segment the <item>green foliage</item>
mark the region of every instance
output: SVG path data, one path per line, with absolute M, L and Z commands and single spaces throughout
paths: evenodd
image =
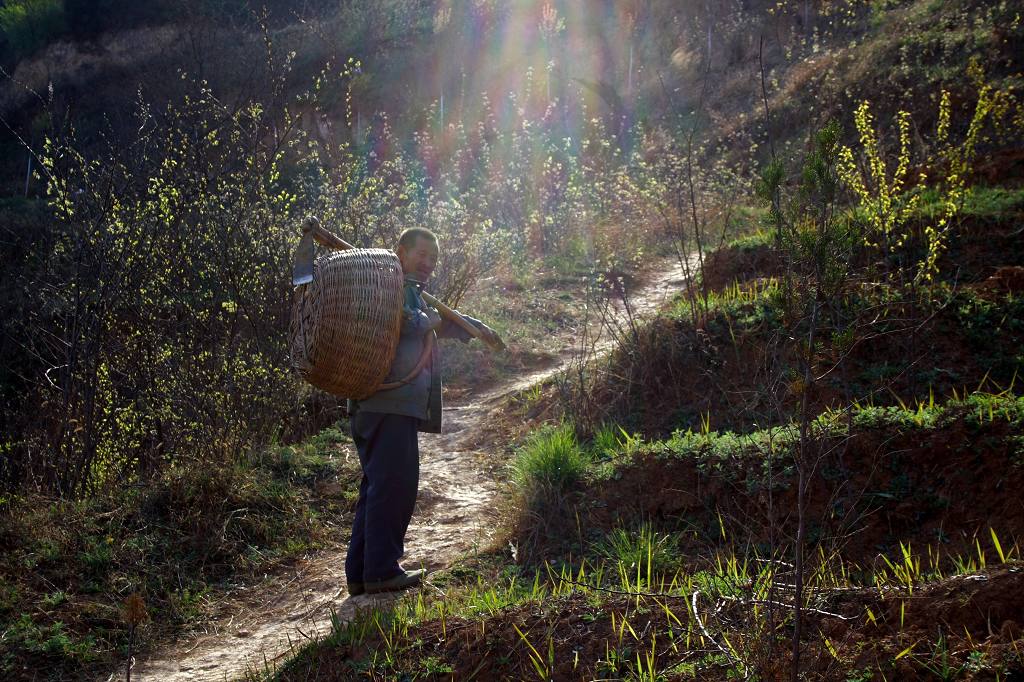
M 41 169 L 54 219 L 26 247 L 34 256 L 12 263 L 11 280 L 26 283 L 27 300 L 15 310 L 12 334 L 24 348 L 8 365 L 25 367 L 7 387 L 20 407 L 12 412 L 11 454 L 0 471 L 8 485 L 27 481 L 74 496 L 146 477 L 184 458 L 225 462 L 271 440 L 290 439 L 301 426 L 292 395 L 302 392 L 283 361 L 290 293 L 287 281 L 296 217 L 312 212 L 347 240 L 366 246 L 389 246 L 410 223 L 431 227 L 441 236 L 442 254 L 431 289 L 455 305 L 483 274 L 546 262 L 622 277 L 658 239 L 649 226 L 665 195 L 640 143 L 652 133 L 639 126 L 613 133 L 599 116 L 586 116 L 571 135 L 537 105 L 538 89 L 508 95 L 513 120 L 496 119 L 497 102 L 482 101 L 482 119 L 447 116 L 451 124 L 439 129 L 426 120 L 407 145 L 384 115 L 358 120 L 354 103 L 371 77 L 356 59 L 324 66 L 295 98 L 294 56 L 282 51 L 280 34 L 266 29 L 265 91 L 241 98 L 239 108 L 226 107 L 210 84 L 182 76 L 179 88 L 184 93 L 158 112 L 146 101 L 137 102 L 132 139 L 100 148 L 94 141 L 117 137 L 50 129 Z M 342 11 L 365 14 L 392 38 L 422 28 L 425 12 L 413 3 L 393 2 Z M 309 131 L 304 117 L 328 117 L 344 105 L 349 130 L 344 135 Z M 116 1 L 94 7 L 68 6 L 84 17 L 116 12 Z M 467 350 L 468 360 L 455 368 L 482 364 Z M 48 453 L 44 458 L 27 457 L 35 447 Z
M 752 233 L 730 241 L 725 248 L 738 250 L 742 252 L 749 252 L 758 251 L 773 244 L 773 236 L 770 231 L 763 230 L 759 230 Z M 776 187 L 778 181 L 770 177 L 775 171 L 766 169 L 761 179 L 761 184 L 758 185 L 758 192 L 763 193 L 766 189 Z M 771 202 L 771 197 L 769 192 L 767 204 Z
M 1024 296 L 1010 295 L 1000 300 L 994 300 L 979 295 L 972 290 L 957 293 L 953 301 L 952 317 L 961 327 L 970 348 L 989 370 L 994 377 L 1002 377 L 1001 381 L 1009 381 L 1013 376 L 1024 374 L 1024 356 L 1019 347 L 1006 347 L 992 342 L 992 338 L 1017 338 L 1024 334 Z
M 909 13 L 909 30 L 891 26 L 886 47 L 889 52 L 884 61 L 901 84 L 930 88 L 962 78 L 963 66 L 973 58 L 987 59 L 993 50 L 1006 49 L 1003 41 L 1012 36 L 1018 40 L 1023 30 L 1019 14 L 1010 3 L 989 3 L 978 5 L 962 2 L 917 2 Z
M 31 54 L 61 34 L 66 28 L 63 4 L 61 0 L 12 0 L 0 6 L 0 32 L 15 56 L 20 58 Z
M 350 508 L 358 485 L 358 465 L 341 450 L 348 439 L 336 429 L 329 429 L 298 446 L 270 449 L 235 465 L 209 468 L 174 467 L 143 488 L 77 501 L 61 501 L 29 496 L 0 518 L 0 535 L 10 539 L 0 563 L 0 631 L 18 634 L 7 638 L 0 659 L 0 676 L 10 676 L 27 664 L 53 671 L 55 677 L 81 677 L 101 666 L 111 667 L 126 643 L 127 631 L 116 614 L 128 593 L 142 592 L 154 622 L 139 633 L 146 646 L 205 615 L 211 596 L 225 579 L 233 582 L 264 573 L 277 562 L 300 556 L 325 545 L 338 531 L 334 524 Z
M 109 536 L 105 538 L 91 538 L 88 545 L 83 552 L 81 556 L 81 562 L 90 576 L 103 576 L 110 564 L 113 558 L 113 551 L 111 546 L 114 538 Z
M 43 605 L 51 609 L 59 606 L 67 602 L 68 596 L 64 590 L 58 590 L 58 591 L 45 595 L 42 601 Z
M 662 576 L 676 568 L 679 560 L 676 540 L 671 534 L 658 532 L 650 523 L 643 523 L 634 529 L 616 527 L 595 546 L 596 553 L 621 566 L 623 571 L 632 575 L 639 575 L 650 581 L 657 576 Z
M 528 495 L 549 491 L 557 494 L 566 490 L 581 478 L 590 459 L 578 442 L 573 426 L 567 422 L 556 426 L 547 426 L 532 434 L 521 447 L 512 464 L 513 477 L 518 486 Z
M 0 580 L 0 615 L 6 616 L 18 605 L 20 598 L 19 590 L 16 585 L 10 584 L 3 580 Z
M 642 437 L 638 434 L 629 432 L 619 425 L 612 423 L 606 423 L 600 427 L 593 437 L 591 448 L 594 458 L 612 458 L 619 454 L 630 455 L 636 452 L 643 443 Z
M 976 186 L 965 188 L 960 215 L 964 218 L 975 218 L 984 221 L 999 220 L 1024 208 L 1024 190 L 1011 188 Z M 945 209 L 940 192 L 932 186 L 921 192 L 921 200 L 916 209 L 916 217 L 923 220 L 934 221 L 942 215 Z
M 757 195 L 770 206 L 770 216 L 774 227 L 776 244 L 786 260 L 786 273 L 783 279 L 780 300 L 787 318 L 807 323 L 813 328 L 818 323 L 817 310 L 822 302 L 837 295 L 846 283 L 850 270 L 850 258 L 853 247 L 854 233 L 849 222 L 837 215 L 840 151 L 840 128 L 837 122 L 832 121 L 814 133 L 813 145 L 799 168 L 800 183 L 792 196 L 783 196 L 784 167 L 779 159 L 772 160 L 763 171 Z
M 910 114 L 902 110 L 897 117 L 900 145 L 894 168 L 890 168 L 882 153 L 869 103 L 863 100 L 856 110 L 854 122 L 859 135 L 860 150 L 864 157 L 863 164 L 858 164 L 851 148 L 844 146 L 841 152 L 840 170 L 843 180 L 857 196 L 867 222 L 866 241 L 869 246 L 883 247 L 886 255 L 903 244 L 906 237 L 902 228 L 912 212 L 918 199 L 917 195 L 904 196 L 904 189 L 910 164 Z
M 35 283 L 24 290 L 37 314 L 20 320 L 17 334 L 31 351 L 24 411 L 50 405 L 38 419 L 25 421 L 8 475 L 32 479 L 49 489 L 77 496 L 151 475 L 169 464 L 189 458 L 225 463 L 287 431 L 287 411 L 298 386 L 283 364 L 290 287 L 281 273 L 289 269 L 295 196 L 282 178 L 281 164 L 303 136 L 274 140 L 269 136 L 279 115 L 255 101 L 236 110 L 225 107 L 203 83 L 186 83 L 193 93 L 158 114 L 139 102 L 137 145 L 83 154 L 73 128 L 48 137 L 41 165 L 54 222 L 35 237 L 35 258 L 22 261 L 17 279 Z M 43 444 L 48 455 L 27 466 L 26 449 Z
M 944 412 L 943 408 L 928 408 L 920 404 L 916 410 L 911 410 L 906 407 L 894 406 L 885 407 L 875 406 L 866 406 L 859 409 L 853 414 L 852 420 L 855 427 L 864 428 L 883 428 L 887 427 L 908 428 L 930 428 L 934 427 Z
M 337 622 L 330 637 L 303 649 L 280 673 L 280 679 L 301 679 L 328 661 L 347 673 L 396 678 L 451 663 L 456 675 L 484 660 L 512 678 L 525 679 L 570 668 L 582 677 L 613 676 L 646 680 L 681 671 L 677 650 L 694 651 L 694 642 L 708 642 L 718 654 L 712 657 L 691 657 L 686 670 L 696 676 L 731 665 L 741 675 L 775 664 L 770 646 L 788 646 L 786 639 L 771 639 L 779 627 L 792 627 L 789 608 L 769 609 L 792 574 L 792 566 L 760 551 L 763 545 L 750 541 L 748 519 L 708 508 L 697 512 L 712 522 L 703 532 L 666 533 L 652 522 L 614 523 L 600 533 L 594 532 L 581 557 L 574 546 L 571 558 L 532 569 L 507 563 L 506 551 L 487 556 L 487 570 L 461 566 L 433 580 L 444 589 L 411 593 L 393 604 L 360 611 L 351 622 Z M 1017 542 L 990 529 L 980 534 L 970 555 L 953 557 L 930 545 L 926 550 L 902 542 L 891 554 L 869 547 L 870 567 L 847 562 L 828 542 L 808 550 L 808 608 L 841 614 L 853 629 L 859 620 L 902 630 L 891 605 L 900 599 L 917 598 L 921 587 L 954 575 L 977 575 L 996 559 L 1013 567 L 1021 554 Z M 955 433 L 978 418 L 993 426 L 993 433 L 1024 431 L 1024 398 L 1006 392 L 974 394 L 940 403 L 931 401 L 881 410 L 868 406 L 822 414 L 813 424 L 813 437 L 831 445 L 849 442 L 853 436 L 865 436 L 868 443 L 891 442 L 896 434 L 915 429 L 910 443 L 946 427 Z M 772 458 L 777 505 L 791 495 L 791 451 L 799 445 L 799 429 L 790 426 L 741 435 L 710 431 L 676 433 L 670 440 L 639 444 L 634 452 L 615 457 L 616 466 L 652 469 L 651 455 L 696 458 L 706 464 L 707 490 L 729 497 L 744 493 L 734 484 Z M 965 654 L 943 656 L 940 647 L 917 646 L 904 657 L 934 674 L 964 668 Z M 583 525 L 604 517 L 607 496 L 589 506 L 584 502 L 575 508 Z M 823 641 L 814 633 L 809 640 L 825 647 L 839 662 L 852 653 L 836 639 Z M 840 611 L 833 599 L 857 589 L 857 609 Z M 696 541 L 727 546 L 683 555 L 680 544 Z M 492 641 L 514 641 L 509 655 L 495 659 Z M 608 428 L 595 441 L 613 447 L 615 430 Z M 479 639 L 463 639 L 465 630 L 483 633 Z M 916 491 L 900 490 L 900 506 Z M 849 679 L 865 679 L 863 670 L 853 670 Z M 972 655 L 969 665 L 982 666 L 982 656 Z M 566 646 L 548 646 L 557 635 Z M 856 653 L 873 644 L 857 642 Z M 685 523 L 695 527 L 688 511 Z M 864 495 L 859 481 L 855 496 Z
M 690 160 L 638 90 L 635 117 L 643 126 L 612 130 L 586 103 L 552 96 L 553 57 L 546 74 L 526 72 L 527 85 L 499 103 L 481 102 L 478 120 L 463 113 L 466 92 L 457 107 L 408 107 L 423 119 L 407 138 L 384 119 L 354 121 L 354 101 L 365 108 L 382 88 L 352 60 L 339 70 L 329 66 L 308 96 L 286 103 L 285 77 L 267 79 L 273 94 L 245 103 L 238 111 L 221 106 L 211 87 L 192 84 L 166 111 L 139 109 L 138 134 L 126 147 L 99 153 L 53 130 L 44 167 L 57 226 L 39 239 L 15 271 L 18 284 L 38 282 L 43 293 L 9 304 L 22 325 L 15 344 L 4 344 L 3 370 L 17 366 L 18 377 L 3 379 L 4 443 L 0 446 L 4 482 L 32 482 L 75 497 L 157 483 L 140 504 L 146 512 L 84 531 L 79 540 L 47 537 L 17 556 L 19 566 L 47 571 L 67 553 L 88 582 L 81 590 L 102 593 L 104 577 L 123 568 L 126 555 L 158 557 L 162 551 L 194 558 L 205 571 L 247 563 L 271 545 L 284 553 L 304 546 L 306 505 L 288 487 L 328 479 L 336 466 L 329 449 L 344 438 L 336 432 L 304 447 L 260 446 L 289 441 L 295 421 L 297 384 L 282 371 L 291 223 L 308 210 L 360 245 L 388 246 L 401 228 L 424 223 L 442 234 L 443 260 L 434 287 L 452 304 L 483 275 L 507 269 L 528 273 L 538 263 L 563 276 L 585 268 L 612 283 L 669 235 L 685 244 L 680 189 L 696 177 L 697 186 L 725 187 L 729 169 L 688 168 Z M 793 341 L 783 364 L 796 355 L 804 376 L 788 366 L 782 375 L 790 398 L 811 395 L 810 379 L 833 350 L 841 353 L 861 341 L 840 299 L 850 262 L 864 236 L 889 255 L 922 242 L 918 282 L 934 276 L 950 230 L 959 216 L 1001 214 L 1020 201 L 1000 190 L 972 193 L 964 180 L 985 144 L 984 123 L 999 118 L 1003 89 L 981 85 L 973 119 L 957 126 L 955 87 L 940 91 L 937 137 L 964 141 L 913 163 L 913 123 L 908 112 L 896 114 L 896 152 L 878 132 L 866 101 L 854 121 L 862 141 L 844 170 L 860 208 L 849 217 L 837 208 L 838 127 L 826 125 L 795 172 L 778 160 L 764 168 L 759 189 L 773 229 L 738 245 L 740 249 L 774 243 L 786 260 L 784 275 L 752 286 L 701 293 L 691 331 L 735 341 L 748 332 Z M 985 47 L 995 54 L 1021 34 L 1010 4 L 978 9 L 979 20 L 941 3 L 803 3 L 805 35 L 785 37 L 784 49 L 817 53 L 826 37 L 862 40 L 856 20 L 891 31 L 904 54 L 893 78 L 912 78 L 909 61 L 944 79 L 961 71 L 963 50 Z M 614 625 L 620 641 L 604 650 L 610 673 L 657 679 L 656 654 L 696 638 L 712 652 L 699 661 L 677 664 L 693 675 L 713 666 L 747 677 L 727 614 L 709 636 L 692 625 L 749 593 L 735 589 L 752 576 L 736 566 L 687 576 L 674 598 L 704 592 L 715 608 L 694 609 L 668 641 L 632 632 L 626 614 Z M 786 476 L 799 431 L 792 425 L 747 434 L 711 431 L 719 414 L 690 412 L 700 431 L 686 430 L 661 444 L 607 425 L 594 434 L 593 459 L 615 457 L 609 468 L 638 455 L 696 457 L 703 470 L 725 471 L 737 461 L 755 468 L 773 461 Z M 325 24 L 346 50 L 365 53 L 433 31 L 446 46 L 457 30 L 451 9 L 398 0 L 344 4 L 343 21 Z M 1017 427 L 1020 409 L 1007 396 L 969 396 L 962 404 L 856 408 L 848 424 L 855 429 L 927 430 L 962 417 L 970 429 L 1003 419 Z M 547 429 L 522 447 L 513 472 L 524 492 L 570 490 L 592 460 L 567 425 Z M 641 586 L 638 575 L 675 560 L 666 541 L 648 525 L 633 533 L 618 528 L 600 548 L 620 569 L 624 588 Z M 480 582 L 466 599 L 466 614 L 506 615 L 516 605 L 567 596 L 564 573 L 534 587 Z M 381 658 L 359 663 L 359 672 L 399 678 L 393 643 L 408 635 L 409 613 L 359 616 L 344 642 L 359 650 L 370 632 L 384 636 Z M 980 347 L 990 331 L 1018 328 L 1017 298 L 955 300 L 955 313 Z M 95 36 L 129 5 L 118 0 L 64 2 L 73 31 Z M 28 649 L 46 654 L 74 652 L 75 641 L 62 641 L 61 622 L 19 627 Z M 548 678 L 556 665 L 552 636 L 514 623 L 538 675 Z M 155 591 L 174 618 L 197 613 L 209 588 L 200 580 L 173 593 Z M 304 115 L 328 117 L 345 105 L 348 130 L 333 116 L 338 134 L 302 134 Z M 808 421 L 812 438 L 841 438 L 848 426 L 833 413 Z M 543 16 L 542 35 L 551 43 L 568 22 L 549 6 Z M 443 656 L 400 671 L 411 676 L 453 672 Z M 800 10 L 777 3 L 770 13 L 780 36 L 791 29 L 785 22 Z M 48 589 L 40 601 L 47 608 L 65 608 L 76 592 Z M 199 2 L 198 9 L 237 18 L 241 3 Z M 711 345 L 693 344 L 699 369 L 722 361 Z M 903 17 L 936 20 L 932 31 L 898 32 Z M 179 530 L 173 541 L 142 531 L 153 518 Z M 467 23 L 490 18 L 492 2 L 467 3 Z M 444 641 L 444 606 L 411 606 L 418 620 L 439 617 Z M 0 590 L 0 613 L 17 610 L 18 586 Z M 839 60 L 827 47 L 818 61 L 832 80 Z M 16 8 L 59 6 L 39 1 L 5 3 L 0 20 Z M 727 59 L 743 60 L 743 42 L 732 38 Z M 564 120 L 574 105 L 582 108 L 578 122 Z M 705 25 L 667 22 L 700 33 Z M 911 170 L 925 167 L 928 177 L 913 179 Z M 848 13 L 848 22 L 819 22 Z
M 283 230 L 288 223 L 291 195 L 277 187 L 276 163 L 283 150 L 245 147 L 244 129 L 251 134 L 266 124 L 257 106 L 229 115 L 212 98 L 200 98 L 168 112 L 170 124 L 149 134 L 162 142 L 139 169 L 112 156 L 101 165 L 85 160 L 67 142 L 50 144 L 47 162 L 50 195 L 57 215 L 67 228 L 53 250 L 51 279 L 59 281 L 71 274 L 71 290 L 84 292 L 83 300 L 55 299 L 55 310 L 75 310 L 80 337 L 68 340 L 92 352 L 66 357 L 55 384 L 61 394 L 83 393 L 93 399 L 70 404 L 71 412 L 60 417 L 94 425 L 92 429 L 64 432 L 54 449 L 70 461 L 85 456 L 84 464 L 73 463 L 59 486 L 67 491 L 86 490 L 124 476 L 123 465 L 136 458 L 147 467 L 155 445 L 175 455 L 187 444 L 198 444 L 219 459 L 266 440 L 276 425 L 277 404 L 295 389 L 276 360 L 283 352 L 286 291 L 277 276 L 289 256 Z M 107 205 L 104 193 L 110 184 L 141 176 L 148 182 L 128 184 L 132 192 Z M 243 425 L 238 408 L 243 394 L 250 419 Z M 84 258 L 91 266 L 86 270 L 69 269 L 74 260 Z M 220 166 L 210 183 L 202 175 Z M 209 146 L 223 134 L 223 145 Z M 185 121 L 197 127 L 186 132 Z M 131 332 L 121 331 L 131 320 Z
M 780 421 L 795 420 L 791 430 L 793 445 L 789 448 L 797 474 L 798 505 L 802 505 L 806 487 L 803 481 L 812 467 L 809 457 L 820 431 L 829 429 L 829 424 L 816 420 L 808 399 L 816 384 L 815 350 L 826 331 L 826 315 L 849 283 L 855 236 L 850 221 L 838 213 L 841 156 L 840 143 L 841 130 L 837 122 L 831 121 L 814 133 L 810 148 L 799 169 L 799 184 L 795 191 L 784 191 L 785 174 L 781 162 L 776 158 L 764 169 L 758 195 L 770 208 L 770 218 L 773 222 L 777 248 L 785 264 L 778 292 L 771 300 L 781 312 L 786 351 L 776 366 L 774 382 Z M 801 589 L 805 529 L 802 517 L 794 552 L 798 576 L 798 596 Z M 791 395 L 791 407 L 782 407 L 783 391 Z M 769 457 L 774 457 L 775 441 L 770 440 Z M 842 335 L 844 329 L 830 329 L 832 336 Z M 797 610 L 796 615 L 798 631 L 800 614 Z M 883 175 L 885 169 L 875 169 Z
M 857 198 L 854 215 L 863 232 L 866 245 L 880 249 L 887 260 L 915 237 L 910 228 L 910 218 L 924 214 L 930 218 L 919 238 L 923 243 L 923 255 L 913 264 L 917 281 L 931 281 L 938 272 L 938 260 L 947 247 L 950 236 L 964 212 L 971 193 L 968 183 L 980 148 L 997 141 L 1014 139 L 1022 134 L 1019 101 L 1012 85 L 999 87 L 989 82 L 978 60 L 973 60 L 967 68 L 967 74 L 977 94 L 969 123 L 960 135 L 954 133 L 961 128 L 952 119 L 951 93 L 943 88 L 939 96 L 936 128 L 927 157 L 917 163 L 926 169 L 919 172 L 918 187 L 912 187 L 908 173 L 912 163 L 910 136 L 911 116 L 906 110 L 897 113 L 899 149 L 892 160 L 887 159 L 867 101 L 862 101 L 853 119 L 859 135 L 858 152 L 846 146 L 842 148 L 839 169 L 843 181 Z M 902 275 L 902 269 L 897 268 L 895 275 Z M 927 207 L 919 207 L 923 200 Z
M 622 431 L 618 425 L 614 424 L 603 424 L 593 436 L 592 445 L 592 450 L 597 458 L 613 456 L 619 449 L 622 443 L 620 439 Z
M 291 446 L 269 447 L 260 451 L 258 455 L 253 458 L 260 466 L 265 467 L 281 480 L 308 485 L 333 476 L 340 465 L 338 445 L 352 443 L 349 435 L 337 427 L 329 427 L 312 437 L 300 443 Z
M 21 614 L 20 618 L 10 624 L 5 633 L 6 645 L 13 651 L 19 651 L 38 660 L 58 661 L 60 665 L 71 664 L 77 667 L 97 659 L 95 648 L 98 643 L 94 637 L 88 636 L 79 638 L 69 634 L 63 622 L 56 621 L 48 625 L 40 625 L 28 614 Z M 0 667 L 6 662 L 0 658 Z

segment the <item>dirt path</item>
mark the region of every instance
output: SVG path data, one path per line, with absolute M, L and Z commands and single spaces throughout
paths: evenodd
M 132 674 L 133 680 L 171 681 L 236 679 L 249 671 L 265 671 L 282 662 L 293 647 L 330 632 L 332 610 L 342 620 L 351 618 L 357 608 L 394 599 L 395 595 L 348 597 L 345 586 L 343 549 L 322 552 L 292 567 L 290 573 L 254 587 L 243 588 L 222 597 L 220 614 L 206 632 L 138 663 Z M 463 555 L 488 546 L 498 525 L 497 503 L 502 485 L 493 476 L 488 444 L 478 442 L 480 428 L 492 413 L 500 409 L 504 398 L 547 378 L 564 368 L 575 351 L 569 338 L 560 340 L 559 362 L 525 376 L 516 377 L 484 393 L 465 396 L 459 403 L 445 406 L 445 434 L 421 434 L 421 478 L 417 507 L 407 538 L 404 565 L 441 569 Z M 636 314 L 647 315 L 681 287 L 683 280 L 679 264 L 667 261 L 632 298 Z

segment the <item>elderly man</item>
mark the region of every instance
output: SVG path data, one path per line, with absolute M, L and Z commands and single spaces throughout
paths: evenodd
M 417 585 L 425 575 L 425 570 L 404 570 L 398 562 L 404 551 L 404 537 L 413 513 L 417 492 L 419 469 L 418 432 L 441 432 L 441 379 L 440 360 L 435 338 L 446 337 L 468 341 L 471 337 L 464 329 L 448 320 L 443 321 L 436 311 L 425 304 L 420 293 L 438 261 L 439 247 L 436 235 L 426 228 L 409 228 L 402 233 L 396 250 L 405 279 L 403 320 L 396 354 L 384 384 L 398 382 L 399 386 L 381 390 L 364 400 L 350 402 L 351 433 L 358 452 L 363 473 L 345 567 L 350 595 L 398 590 Z M 487 334 L 494 334 L 485 324 L 467 316 L 462 317 Z M 419 373 L 413 374 L 425 351 L 431 355 Z

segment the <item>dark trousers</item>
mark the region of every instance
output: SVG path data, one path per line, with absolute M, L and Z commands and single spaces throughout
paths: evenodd
M 345 568 L 348 582 L 373 582 L 390 579 L 403 571 L 398 562 L 404 551 L 404 537 L 413 513 L 417 493 L 419 469 L 417 427 L 417 419 L 408 416 L 359 411 L 351 419 L 351 433 L 357 449 L 363 473 Z

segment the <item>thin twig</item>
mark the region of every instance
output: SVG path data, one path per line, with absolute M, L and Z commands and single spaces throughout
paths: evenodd
M 777 601 L 761 599 L 744 599 L 723 595 L 719 595 L 720 599 L 744 605 L 752 604 L 781 607 L 788 609 L 793 609 L 795 605 Z M 856 620 L 856 616 L 847 616 L 810 607 L 805 606 L 801 609 L 805 612 L 809 612 L 828 617 L 837 618 L 846 621 Z
M 745 673 L 744 679 L 748 679 L 750 675 L 745 665 L 735 657 L 731 651 L 721 645 L 710 633 L 705 626 L 698 612 L 698 601 L 699 591 L 695 590 L 692 595 L 691 599 L 691 603 L 693 615 L 703 635 L 713 643 L 723 655 L 735 665 L 742 667 Z

